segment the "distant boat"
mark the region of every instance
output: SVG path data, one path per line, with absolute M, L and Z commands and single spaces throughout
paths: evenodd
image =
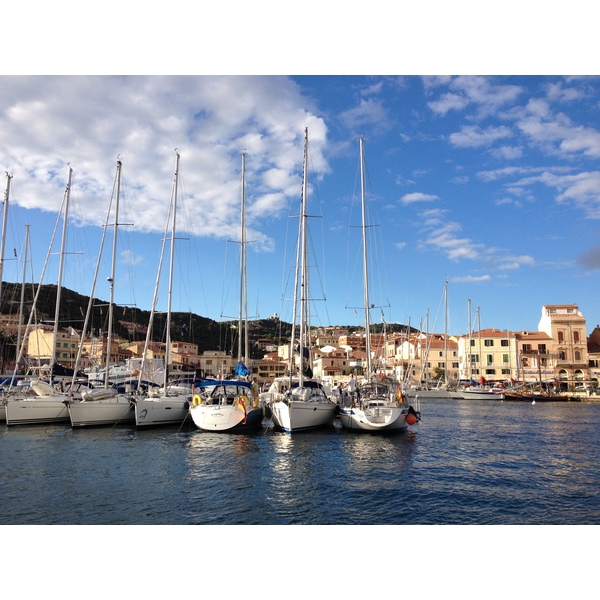
M 362 217 L 363 263 L 363 286 L 365 306 L 366 374 L 366 382 L 358 387 L 348 398 L 348 403 L 343 402 L 339 409 L 340 422 L 345 429 L 374 432 L 399 431 L 407 430 L 409 424 L 416 424 L 420 419 L 420 414 L 408 403 L 408 399 L 403 395 L 399 384 L 391 382 L 382 372 L 383 377 L 377 377 L 372 367 L 371 347 L 369 286 L 367 253 L 365 189 L 364 168 L 364 139 L 360 137 L 360 150 Z
M 296 262 L 296 276 L 294 284 L 294 304 L 292 330 L 289 355 L 289 375 L 283 389 L 275 390 L 273 385 L 269 391 L 259 396 L 269 405 L 265 407 L 271 416 L 275 427 L 289 433 L 309 430 L 332 425 L 338 408 L 324 392 L 322 384 L 313 377 L 310 353 L 311 344 L 309 310 L 308 312 L 309 294 L 307 225 L 308 175 L 308 128 L 305 127 L 303 177 Z M 300 303 L 300 316 L 296 313 Z
M 465 389 L 457 390 L 457 394 L 464 399 L 487 400 L 502 400 L 504 397 L 505 389 L 500 387 L 471 387 Z
M 505 391 L 503 400 L 508 401 L 541 402 L 561 402 L 580 401 L 580 399 L 567 394 L 536 392 L 529 392 Z
M 245 209 L 245 153 L 242 153 L 241 235 L 240 248 L 240 288 L 238 330 L 238 360 L 234 374 L 238 379 L 216 380 L 201 383 L 196 389 L 189 412 L 195 425 L 202 431 L 225 432 L 234 432 L 259 427 L 263 420 L 263 406 L 259 397 L 253 395 L 252 386 L 249 381 L 250 371 L 244 363 L 249 353 L 248 316 L 245 309 L 247 301 L 246 238 Z M 245 340 L 245 349 L 242 353 L 242 333 Z

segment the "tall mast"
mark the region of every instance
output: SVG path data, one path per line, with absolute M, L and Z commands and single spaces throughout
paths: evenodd
M 51 364 L 56 363 L 56 349 L 58 334 L 58 330 L 60 307 L 62 285 L 64 261 L 66 242 L 68 215 L 69 203 L 73 168 L 69 165 L 68 183 L 65 191 L 64 204 L 63 223 L 61 247 L 59 265 L 55 311 L 54 325 L 53 330 L 53 336 L 52 359 Z
M 368 270 L 367 263 L 367 247 L 366 224 L 365 186 L 364 159 L 364 140 L 361 136 L 359 140 L 360 154 L 361 190 L 362 224 L 363 260 L 363 277 L 364 295 L 365 317 L 365 341 L 367 368 L 366 379 L 370 379 L 372 374 L 371 357 L 370 328 L 370 316 Z
M 176 167 L 173 186 L 173 213 L 171 237 L 170 264 L 168 299 L 167 317 L 166 326 L 166 340 L 164 380 L 165 390 L 165 394 L 167 393 L 168 371 L 170 363 L 171 349 L 171 334 L 170 330 L 171 322 L 172 300 L 174 261 L 176 221 L 178 185 L 179 165 L 180 156 L 176 149 Z
M 299 387 L 302 387 L 304 375 L 304 360 L 305 348 L 309 348 L 309 344 L 306 343 L 306 335 L 310 335 L 310 329 L 308 325 L 308 316 L 307 305 L 309 289 L 308 285 L 307 245 L 306 230 L 308 187 L 308 128 L 305 128 L 304 161 L 302 192 L 301 229 L 301 255 L 300 278 L 300 322 L 299 326 L 300 360 Z
M 239 333 L 238 338 L 238 361 L 247 361 L 249 353 L 248 324 L 247 287 L 247 270 L 246 261 L 247 257 L 246 250 L 246 225 L 245 202 L 245 161 L 246 153 L 242 152 L 242 182 L 241 205 L 241 237 L 240 260 L 240 298 L 238 328 Z M 245 340 L 244 351 L 242 354 L 242 332 Z
M 112 328 L 114 308 L 114 281 L 116 269 L 117 237 L 120 192 L 121 170 L 122 164 L 120 160 L 117 161 L 117 180 L 115 206 L 114 226 L 113 237 L 113 244 L 111 270 L 111 274 L 108 279 L 110 286 L 109 315 L 107 338 L 107 350 L 105 380 L 105 388 L 108 388 L 111 352 L 112 348 Z
M 448 333 L 447 335 L 448 327 L 448 279 L 445 283 L 444 294 L 444 304 L 445 308 L 444 317 L 444 380 L 446 387 L 448 384 L 448 359 L 447 355 L 448 349 Z
M 29 245 L 29 230 L 30 224 L 25 224 L 26 229 L 24 249 L 24 254 L 22 278 L 20 302 L 19 317 L 17 336 L 17 342 L 16 347 L 18 352 L 21 345 L 22 330 L 24 309 L 24 299 L 25 285 L 27 261 Z M 17 369 L 18 365 L 16 365 Z
M 472 367 L 471 358 L 471 338 L 472 334 L 471 311 L 471 300 L 469 297 L 468 302 L 468 326 L 469 330 L 468 335 L 468 344 L 467 361 L 468 359 L 466 374 L 470 381 L 472 372 L 471 371 Z
M 481 341 L 481 332 L 480 311 L 480 307 L 477 307 L 477 311 L 478 331 L 478 345 L 479 349 L 480 379 L 480 383 L 483 375 L 483 358 L 481 352 L 482 352 Z
M 3 276 L 3 269 L 5 250 L 5 246 L 7 223 L 8 209 L 10 189 L 10 184 L 12 177 L 7 171 L 6 174 L 6 187 L 4 199 L 3 216 L 2 234 L 0 252 L 0 302 L 1 300 L 1 295 Z

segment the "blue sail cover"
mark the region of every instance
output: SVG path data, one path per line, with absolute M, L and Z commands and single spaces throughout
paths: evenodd
M 249 369 L 248 369 L 242 361 L 239 361 L 236 365 L 234 372 L 235 375 L 238 376 L 247 377 L 250 373 Z

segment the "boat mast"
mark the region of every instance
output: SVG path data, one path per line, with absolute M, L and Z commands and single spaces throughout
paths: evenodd
M 73 168 L 69 165 L 68 183 L 65 192 L 64 203 L 63 224 L 59 268 L 57 287 L 53 333 L 53 344 L 51 365 L 56 364 L 56 348 L 57 344 L 61 294 L 63 274 L 66 240 L 69 204 L 71 185 Z M 51 383 L 53 383 L 53 375 L 51 370 Z
M 480 375 L 480 383 L 483 376 L 483 358 L 481 352 L 482 352 L 481 341 L 481 332 L 480 311 L 480 307 L 477 307 L 477 311 L 478 331 L 478 341 L 479 353 Z
M 6 172 L 6 188 L 4 198 L 2 234 L 0 252 L 0 302 L 2 297 L 1 295 L 3 276 L 3 269 L 5 250 L 6 231 L 7 225 L 8 209 L 10 189 L 10 183 L 13 176 Z
M 109 379 L 109 374 L 112 345 L 112 328 L 114 308 L 114 281 L 116 269 L 117 237 L 119 205 L 120 190 L 121 172 L 122 162 L 117 160 L 117 179 L 115 203 L 114 228 L 113 233 L 113 243 L 111 269 L 111 274 L 108 279 L 110 287 L 109 313 L 107 339 L 107 346 L 106 367 L 104 381 L 104 387 L 108 389 Z
M 444 291 L 444 304 L 445 308 L 444 313 L 444 379 L 445 387 L 448 388 L 448 335 L 447 330 L 448 332 L 448 280 L 446 279 Z
M 23 266 L 20 301 L 19 318 L 16 349 L 18 353 L 21 345 L 21 338 L 22 334 L 21 332 L 23 324 L 24 302 L 24 297 L 26 273 L 27 261 L 29 245 L 29 230 L 30 224 L 25 224 L 26 229 L 24 249 L 24 255 Z M 18 363 L 14 366 L 18 369 Z
M 95 292 L 98 276 L 100 270 L 104 247 L 106 239 L 112 207 L 113 200 L 116 194 L 117 181 L 120 181 L 121 162 L 117 158 L 117 168 L 112 192 L 106 214 L 100 246 L 91 290 L 89 297 L 88 305 L 81 334 L 80 342 L 75 364 L 71 386 L 71 390 L 73 390 L 77 375 L 77 369 L 80 363 L 84 345 L 86 333 L 91 316 L 95 296 Z M 107 373 L 105 372 L 105 387 L 106 389 Z M 113 249 L 113 256 L 115 256 L 115 252 Z M 99 361 L 102 362 L 102 356 Z
M 147 355 L 149 350 L 151 337 L 159 294 L 159 288 L 161 279 L 162 269 L 168 235 L 173 198 L 172 197 L 168 212 L 162 241 L 159 261 L 152 305 L 149 318 L 141 364 L 138 376 L 138 390 L 140 388 L 143 377 L 146 364 Z M 178 169 L 178 160 L 177 162 L 177 171 Z M 165 375 L 165 384 L 167 379 Z
M 169 278 L 168 301 L 166 328 L 166 338 L 165 361 L 164 377 L 165 395 L 167 395 L 168 369 L 169 369 L 171 353 L 171 334 L 170 330 L 171 324 L 172 298 L 174 263 L 175 240 L 176 224 L 177 202 L 178 187 L 179 165 L 180 155 L 175 148 L 176 156 L 176 167 L 173 186 L 173 211 L 170 254 L 170 267 Z
M 238 329 L 239 333 L 238 338 L 238 361 L 247 362 L 249 353 L 248 322 L 247 289 L 247 270 L 246 261 L 247 257 L 246 250 L 246 224 L 245 201 L 245 163 L 246 151 L 242 152 L 242 182 L 241 205 L 241 237 L 240 260 L 240 297 L 239 310 Z M 244 351 L 242 354 L 242 331 L 245 338 Z
M 468 326 L 469 330 L 468 337 L 468 346 L 469 344 L 467 355 L 468 362 L 467 369 L 467 379 L 470 380 L 472 375 L 471 348 L 472 325 L 471 320 L 471 300 L 469 297 L 468 302 Z
M 372 375 L 371 356 L 370 329 L 369 287 L 368 278 L 367 255 L 366 217 L 365 192 L 364 154 L 364 137 L 359 138 L 360 156 L 361 188 L 362 227 L 363 263 L 363 285 L 365 313 L 365 329 L 366 367 L 366 377 L 369 381 Z
M 307 204 L 308 194 L 308 128 L 305 128 L 304 161 L 302 192 L 301 231 L 301 254 L 300 287 L 300 312 L 299 335 L 300 364 L 299 375 L 299 387 L 303 388 L 304 370 L 305 348 L 309 348 L 310 344 L 307 344 L 306 336 L 310 334 L 310 329 L 308 325 L 308 312 L 307 308 L 308 288 L 307 242 L 306 235 Z

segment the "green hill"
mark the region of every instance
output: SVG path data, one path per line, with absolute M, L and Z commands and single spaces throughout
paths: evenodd
M 237 351 L 237 338 L 233 339 L 237 331 L 230 325 L 237 325 L 237 320 L 217 321 L 191 313 L 174 312 L 171 316 L 171 339 L 198 345 L 199 353 L 209 350 Z M 151 312 L 130 307 L 114 306 L 114 334 L 131 342 L 145 340 Z M 276 318 L 255 320 L 249 323 L 250 353 L 252 358 L 260 358 L 264 352 L 255 344 L 259 340 L 270 340 L 275 344 L 287 343 L 291 334 L 291 325 Z M 83 327 L 90 297 L 62 287 L 59 320 L 61 328 L 71 327 L 79 332 Z M 36 307 L 37 323 L 53 324 L 56 301 L 56 285 L 49 284 L 41 286 Z M 21 284 L 3 282 L 0 303 L 0 313 L 18 315 L 21 301 Z M 108 300 L 94 299 L 88 330 L 97 335 L 106 331 L 108 319 Z M 154 316 L 152 340 L 159 342 L 165 340 L 166 313 L 159 313 Z M 27 323 L 35 295 L 35 288 L 31 284 L 25 286 L 24 301 L 24 323 Z M 7 359 L 6 353 L 16 342 L 0 328 L 0 337 L 3 343 L 3 357 Z M 387 324 L 388 333 L 407 329 L 404 325 Z M 357 331 L 359 327 L 339 326 L 351 332 Z M 372 332 L 382 331 L 382 324 L 375 324 Z

